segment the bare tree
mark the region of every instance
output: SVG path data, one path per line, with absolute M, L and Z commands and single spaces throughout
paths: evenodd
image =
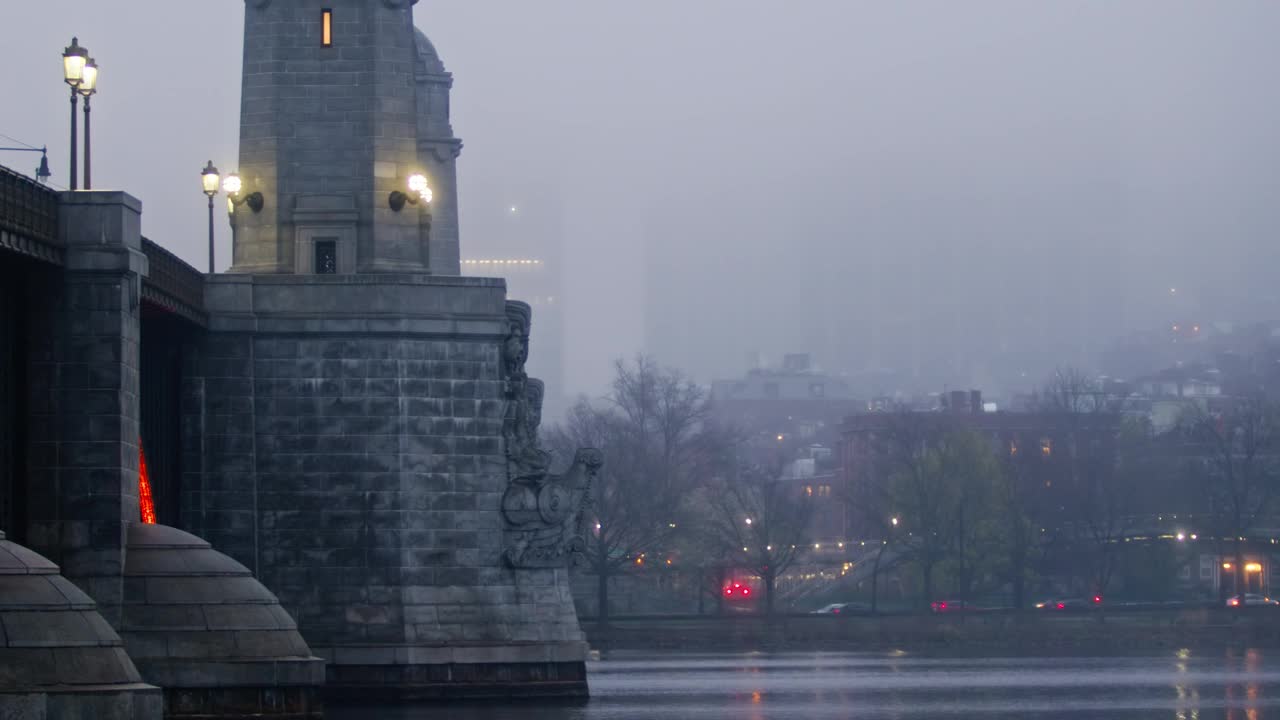
M 1043 521 L 1066 533 L 1072 547 L 1086 549 L 1086 574 L 1093 593 L 1105 593 L 1115 572 L 1122 541 L 1129 529 L 1136 506 L 1134 474 L 1118 472 L 1118 454 L 1123 426 L 1120 400 L 1109 395 L 1095 378 L 1077 369 L 1065 368 L 1057 370 L 1041 389 L 1037 409 L 1044 415 L 1050 437 L 1043 441 L 1039 452 L 1053 458 L 1052 471 L 1044 477 L 1050 485 L 1056 478 L 1059 485 L 1053 495 L 1059 499 L 1059 522 Z
M 1202 481 L 1204 492 L 1220 544 L 1225 540 L 1234 549 L 1234 592 L 1245 592 L 1240 579 L 1244 570 L 1244 539 L 1268 510 L 1280 486 L 1280 465 L 1276 454 L 1280 449 L 1280 407 L 1260 395 L 1238 399 L 1219 412 L 1211 412 L 1197 405 L 1189 405 L 1184 412 L 1180 428 L 1195 447 L 1195 471 Z
M 714 449 L 715 436 L 709 432 L 707 399 L 704 391 L 677 370 L 662 368 L 650 358 L 641 356 L 630 362 L 618 361 L 609 394 L 595 403 L 582 399 L 569 412 L 565 422 L 548 433 L 548 444 L 560 457 L 571 457 L 574 447 L 600 447 L 608 461 L 596 483 L 585 549 L 585 564 L 596 577 L 598 613 L 602 623 L 609 620 L 609 580 L 635 566 L 637 559 L 669 549 L 675 542 L 690 493 L 708 471 L 708 465 L 720 456 Z
M 772 616 L 775 611 L 775 594 L 777 578 L 793 565 L 809 543 L 808 534 L 814 506 L 793 484 L 780 479 L 776 469 L 752 465 L 706 487 L 706 502 L 712 510 L 709 522 L 714 534 L 726 548 L 729 556 L 735 557 L 748 569 L 763 578 L 766 614 Z
M 949 509 L 943 516 L 939 531 L 947 544 L 946 564 L 952 579 L 952 590 L 960 600 L 969 600 L 979 577 L 989 570 L 1000 543 L 999 491 L 1001 487 L 1003 468 L 997 463 L 990 440 L 981 433 L 973 430 L 954 428 L 942 435 L 933 451 L 936 457 L 937 471 L 947 478 L 945 485 Z
M 893 508 L 891 522 L 900 547 L 920 569 L 923 600 L 926 605 L 933 600 L 935 568 L 947 557 L 948 539 L 942 528 L 950 508 L 948 476 L 936 453 L 949 425 L 943 416 L 912 412 L 904 409 L 890 413 L 873 438 L 873 452 L 879 456 L 880 466 L 887 479 L 889 504 Z

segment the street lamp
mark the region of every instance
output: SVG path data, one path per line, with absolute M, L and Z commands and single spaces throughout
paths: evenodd
M 208 211 L 209 273 L 213 275 L 215 262 L 214 243 L 214 216 L 213 212 L 214 204 L 213 200 L 218 192 L 220 184 L 219 172 L 210 160 L 202 172 L 202 184 L 203 192 L 208 196 Z
M 230 173 L 222 182 L 222 188 L 227 194 L 231 209 L 247 203 L 254 213 L 260 212 L 264 206 L 264 198 L 261 192 L 254 192 L 247 195 L 242 195 L 243 183 L 237 173 Z
M 416 205 L 420 201 L 427 204 L 432 202 L 433 194 L 425 175 L 419 173 L 409 176 L 407 185 L 410 192 L 407 194 L 398 190 L 391 192 L 389 196 L 389 207 L 396 212 L 400 212 L 404 207 L 406 203 Z
M 64 49 L 63 57 L 64 65 L 64 80 L 71 88 L 71 119 L 70 160 L 71 164 L 70 175 L 70 190 L 78 190 L 77 171 L 77 104 L 79 95 L 78 88 L 84 80 L 84 73 L 88 58 L 88 50 L 78 45 L 78 38 L 73 37 L 71 45 Z
M 46 184 L 52 173 L 48 165 L 47 152 L 47 147 L 37 147 L 0 147 L 0 152 L 40 152 L 42 156 L 39 164 L 35 171 L 36 180 L 41 184 Z
M 91 57 L 86 63 L 82 71 L 82 79 L 77 88 L 78 94 L 84 98 L 84 189 L 91 190 L 91 143 L 90 120 L 90 99 L 96 92 L 96 86 L 98 78 L 98 67 Z
M 897 517 L 893 517 L 892 516 L 891 521 L 892 526 L 897 527 L 899 524 L 899 518 Z

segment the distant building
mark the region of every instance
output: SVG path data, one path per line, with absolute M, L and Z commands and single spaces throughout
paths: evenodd
M 555 194 L 532 183 L 489 183 L 480 183 L 479 196 L 505 199 L 502 203 L 468 208 L 468 241 L 461 267 L 463 276 L 506 278 L 509 298 L 527 302 L 533 309 L 535 337 L 529 363 L 529 374 L 546 382 L 543 416 L 547 423 L 557 422 L 566 410 L 565 359 L 565 318 L 563 309 L 565 300 L 562 206 Z
M 841 543 L 849 537 L 849 507 L 842 494 L 840 469 L 836 464 L 833 449 L 822 445 L 813 445 L 799 451 L 800 456 L 785 467 L 780 480 L 788 485 L 794 494 L 812 504 L 808 535 L 816 544 L 828 544 Z
M 786 355 L 781 368 L 752 370 L 741 378 L 713 382 L 711 393 L 714 412 L 720 417 L 764 438 L 782 442 L 825 443 L 833 446 L 838 436 L 838 427 L 843 417 L 863 409 L 863 404 L 855 398 L 849 384 L 841 378 L 814 369 L 810 356 L 803 354 Z

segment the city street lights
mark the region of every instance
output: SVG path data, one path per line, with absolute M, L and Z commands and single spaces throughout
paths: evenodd
M 214 274 L 215 253 L 214 248 L 214 198 L 218 192 L 220 184 L 219 172 L 210 160 L 202 172 L 202 184 L 203 192 L 208 196 L 208 227 L 209 273 Z
M 98 78 L 98 67 L 91 57 L 86 63 L 82 71 L 82 78 L 76 90 L 84 99 L 84 190 L 91 190 L 91 142 L 90 119 L 90 99 L 96 92 L 96 86 Z
M 73 37 L 71 45 L 64 49 L 63 57 L 64 65 L 64 80 L 70 87 L 71 110 L 70 159 L 70 190 L 78 190 L 77 133 L 77 104 L 79 96 L 78 89 L 84 79 L 84 73 L 88 58 L 88 51 L 79 45 L 77 37 Z

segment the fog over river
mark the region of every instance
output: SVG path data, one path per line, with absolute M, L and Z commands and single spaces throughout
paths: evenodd
M 590 665 L 592 700 L 576 705 L 451 705 L 410 709 L 341 708 L 328 714 L 337 720 L 547 720 L 627 720 L 696 718 L 710 720 L 809 720 L 831 718 L 924 720 L 938 718 L 1089 718 L 1094 720 L 1163 718 L 1170 720 L 1261 720 L 1280 717 L 1280 655 L 1251 651 L 1183 652 L 1131 657 L 1013 657 L 1005 658 L 937 657 L 913 653 L 663 654 L 616 653 Z

